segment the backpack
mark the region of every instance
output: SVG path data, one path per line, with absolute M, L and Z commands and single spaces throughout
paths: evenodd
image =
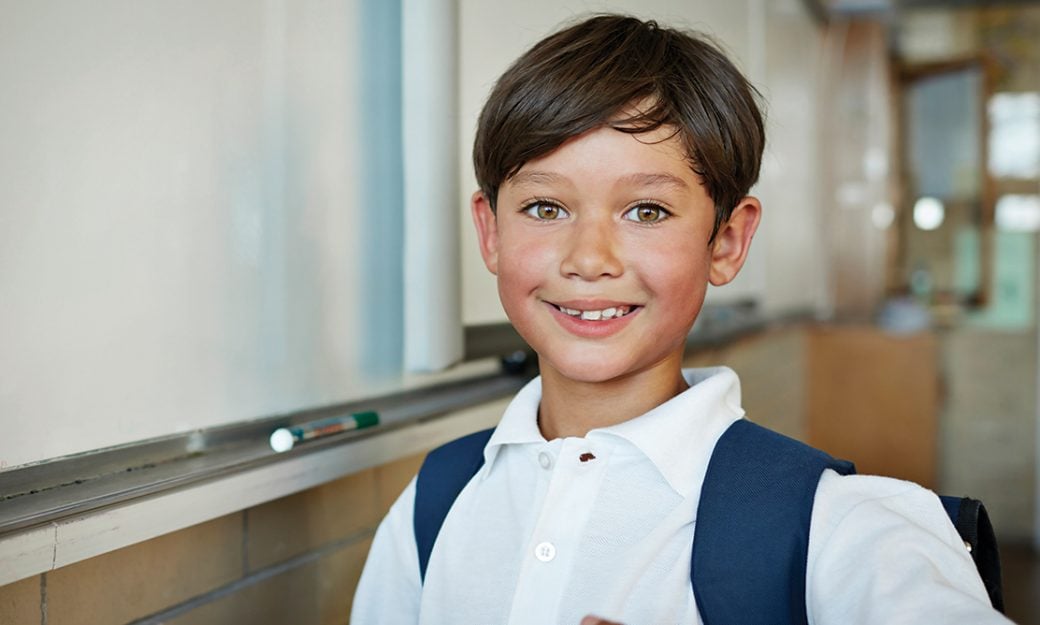
M 706 625 L 749 623 L 806 625 L 805 580 L 810 522 L 816 487 L 822 472 L 829 467 L 844 476 L 856 472 L 852 463 L 834 459 L 821 451 L 740 418 L 720 438 L 710 458 L 700 498 L 691 559 L 691 582 L 699 611 Z M 436 537 L 456 497 L 484 463 L 483 451 L 494 429 L 488 429 L 460 438 L 429 453 L 417 476 L 413 523 L 421 577 L 424 581 L 426 570 Z M 944 507 L 972 555 L 994 607 L 1003 612 L 999 559 L 991 523 L 981 502 L 969 498 L 940 497 Z

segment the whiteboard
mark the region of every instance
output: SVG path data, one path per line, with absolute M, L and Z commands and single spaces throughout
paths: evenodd
M 0 1 L 0 426 L 0 468 L 221 424 L 338 402 L 394 385 L 400 358 L 400 278 L 379 253 L 396 255 L 394 198 L 370 171 L 390 149 L 372 138 L 381 125 L 400 124 L 391 108 L 374 117 L 372 93 L 364 88 L 377 68 L 362 62 L 362 49 L 383 34 L 373 29 L 373 3 L 305 0 L 223 0 L 208 2 L 56 1 Z

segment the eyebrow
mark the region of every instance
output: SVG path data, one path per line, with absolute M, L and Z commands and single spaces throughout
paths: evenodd
M 549 172 L 534 170 L 517 173 L 509 179 L 509 182 L 515 186 L 561 183 L 567 181 L 567 178 L 561 175 Z
M 622 177 L 619 181 L 641 187 L 676 187 L 682 189 L 687 189 L 689 185 L 682 178 L 666 173 L 636 173 Z
M 675 187 L 681 189 L 688 189 L 689 185 L 683 179 L 668 173 L 633 173 L 622 177 L 617 181 L 626 185 L 642 187 Z M 516 173 L 509 181 L 516 186 L 565 183 L 569 182 L 568 178 L 557 173 L 535 170 Z

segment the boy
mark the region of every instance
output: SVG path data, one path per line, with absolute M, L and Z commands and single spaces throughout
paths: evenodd
M 765 134 L 751 85 L 716 48 L 697 37 L 628 17 L 603 15 L 578 23 L 539 42 L 500 77 L 481 115 L 473 155 L 480 188 L 471 203 L 485 266 L 497 276 L 500 298 L 512 324 L 538 354 L 540 376 L 517 394 L 483 451 L 484 464 L 460 492 L 440 529 L 424 575 L 420 574 L 413 518 L 417 483 L 409 485 L 379 528 L 357 592 L 352 619 L 354 625 L 415 623 L 571 625 L 614 622 L 636 625 L 702 622 L 689 573 L 700 490 L 715 443 L 742 414 L 737 376 L 728 369 L 681 370 L 684 343 L 701 307 L 707 284 L 723 285 L 737 276 L 762 213 L 758 200 L 746 195 L 758 175 Z M 805 579 L 805 606 L 811 623 L 1006 623 L 991 607 L 969 556 L 933 494 L 907 482 L 864 476 L 843 477 L 827 469 L 816 489 Z

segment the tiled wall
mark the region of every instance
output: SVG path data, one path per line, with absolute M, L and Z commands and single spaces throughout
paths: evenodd
M 1001 542 L 1032 542 L 1036 487 L 1037 395 L 1037 335 L 1032 331 L 1017 332 L 962 328 L 950 332 L 944 337 L 942 364 L 947 391 L 940 430 L 939 465 L 941 490 L 954 494 L 966 494 L 983 499 Z
M 42 622 L 41 591 L 42 576 L 36 576 L 7 585 L 0 588 L 0 623 L 25 624 Z
M 714 349 L 702 350 L 687 357 L 685 365 L 690 367 L 722 365 L 729 366 L 737 372 L 741 380 L 742 402 L 749 419 L 793 438 L 805 440 L 806 382 L 804 374 L 806 367 L 806 329 L 798 326 L 789 326 L 753 335 Z
M 275 625 L 346 624 L 352 597 L 376 525 L 417 470 L 422 454 L 355 474 L 312 489 L 5 586 L 0 588 L 0 623 L 7 625 L 116 625 L 165 615 L 161 622 L 179 625 L 226 624 Z

